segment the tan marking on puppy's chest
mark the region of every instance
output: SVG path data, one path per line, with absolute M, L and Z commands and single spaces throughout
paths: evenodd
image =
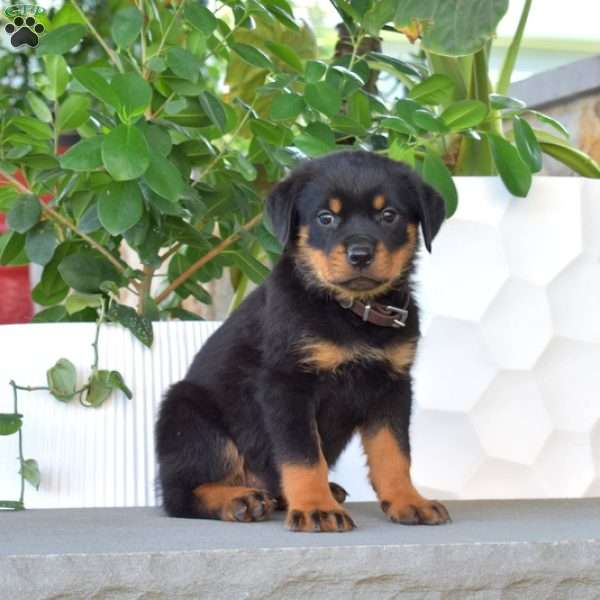
M 349 363 L 368 362 L 386 362 L 395 373 L 404 374 L 408 372 L 414 361 L 416 350 L 416 339 L 406 340 L 380 348 L 373 347 L 366 344 L 359 344 L 344 346 L 328 341 L 315 338 L 306 338 L 300 345 L 301 358 L 300 363 L 309 370 L 334 372 L 342 366 Z

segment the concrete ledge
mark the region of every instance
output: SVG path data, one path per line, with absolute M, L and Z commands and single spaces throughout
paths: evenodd
M 458 600 L 597 599 L 600 595 L 600 499 L 571 500 L 447 502 L 455 522 L 442 527 L 407 527 L 386 522 L 376 505 L 368 503 L 348 505 L 360 528 L 349 534 L 295 534 L 283 530 L 280 513 L 273 521 L 254 524 L 169 519 L 153 508 L 42 510 L 19 513 L 0 513 L 0 586 L 2 598 L 20 599 L 174 599 L 301 598 L 392 598 L 416 600 Z

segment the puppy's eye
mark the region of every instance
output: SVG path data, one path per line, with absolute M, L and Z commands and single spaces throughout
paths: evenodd
M 325 210 L 320 212 L 319 212 L 317 216 L 317 220 L 320 225 L 324 227 L 330 227 L 334 226 L 336 222 L 336 217 L 330 212 Z
M 395 222 L 398 218 L 398 213 L 395 209 L 387 208 L 381 212 L 381 217 L 380 215 L 381 220 L 385 223 L 391 224 Z

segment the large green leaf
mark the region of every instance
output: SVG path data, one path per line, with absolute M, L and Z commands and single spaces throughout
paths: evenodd
M 166 63 L 176 76 L 194 82 L 198 81 L 199 76 L 202 63 L 199 58 L 189 51 L 183 48 L 177 47 L 173 47 L 168 50 L 166 57 Z
M 172 202 L 176 202 L 184 191 L 184 182 L 180 172 L 174 164 L 166 158 L 157 153 L 152 153 L 150 159 L 150 165 L 144 176 L 144 179 L 150 188 L 158 195 Z
M 44 101 L 38 96 L 32 92 L 28 90 L 26 97 L 30 107 L 38 120 L 49 124 L 52 120 L 52 114 L 50 110 Z
M 45 69 L 49 84 L 47 89 L 44 92 L 50 100 L 56 100 L 60 98 L 64 92 L 68 83 L 69 77 L 66 61 L 64 59 L 61 55 L 52 54 L 44 57 Z
M 0 237 L 2 244 L 0 244 L 0 264 L 5 265 L 9 264 L 16 265 L 26 264 L 28 261 L 24 251 L 25 243 L 25 236 L 14 231 L 10 231 L 7 235 Z
M 447 128 L 443 120 L 435 115 L 430 110 L 419 109 L 414 112 L 413 117 L 413 121 L 417 127 L 425 131 L 435 133 L 441 133 L 446 132 Z
M 19 474 L 22 475 L 25 480 L 37 490 L 40 486 L 41 478 L 39 467 L 37 462 L 33 459 L 22 460 L 20 471 L 19 469 Z
M 269 143 L 276 146 L 284 146 L 291 142 L 293 136 L 289 129 L 281 125 L 274 124 L 262 119 L 253 119 L 250 123 L 250 128 L 255 135 L 265 140 Z
M 97 408 L 105 402 L 116 389 L 121 389 L 128 398 L 132 398 L 132 393 L 126 385 L 120 373 L 116 371 L 102 370 L 98 370 L 93 373 L 89 380 L 89 388 L 86 395 L 85 401 L 86 405 Z
M 68 149 L 59 159 L 60 164 L 62 168 L 80 172 L 87 172 L 103 165 L 101 152 L 103 137 L 99 135 L 84 139 Z
M 271 118 L 278 120 L 294 119 L 301 113 L 304 108 L 304 101 L 302 97 L 298 95 L 290 93 L 284 93 L 274 98 L 271 107 Z
M 231 256 L 235 263 L 246 276 L 252 281 L 257 284 L 261 284 L 269 274 L 269 270 L 259 261 L 246 251 L 225 251 L 225 253 Z
M 119 106 L 118 111 L 119 116 L 123 122 L 128 123 L 134 121 L 140 117 L 150 105 L 152 98 L 152 89 L 149 83 L 143 79 L 140 75 L 134 72 L 116 74 L 111 81 L 110 87 L 118 99 Z
M 219 128 L 223 132 L 225 131 L 226 121 L 226 113 L 220 100 L 215 95 L 207 91 L 203 91 L 198 98 L 199 103 L 211 122 Z
M 540 144 L 542 151 L 549 156 L 557 160 L 577 173 L 585 177 L 596 178 L 600 178 L 600 166 L 589 156 L 577 149 L 564 144 L 546 142 L 542 141 Z
M 100 291 L 102 283 L 106 281 L 121 283 L 121 278 L 119 274 L 112 263 L 96 251 L 90 250 L 81 250 L 65 257 L 61 262 L 58 269 L 64 281 L 72 288 L 78 291 L 86 293 L 95 293 Z
M 306 84 L 304 97 L 307 103 L 313 108 L 330 117 L 334 116 L 340 111 L 342 99 L 337 89 L 325 81 L 321 81 L 314 83 Z
M 132 227 L 141 219 L 143 212 L 143 199 L 138 184 L 132 181 L 125 181 L 123 182 L 113 182 L 100 194 L 97 207 L 99 220 L 107 231 L 112 235 L 118 235 L 123 233 Z
M 372 51 L 365 56 L 370 67 L 380 70 L 384 70 L 395 75 L 399 73 L 413 77 L 421 77 L 421 72 L 418 65 L 414 65 L 398 59 L 398 58 L 378 52 Z
M 42 265 L 46 265 L 50 262 L 59 243 L 56 234 L 54 225 L 48 220 L 37 225 L 26 233 L 26 253 L 31 262 Z
M 528 165 L 532 173 L 540 172 L 542 165 L 542 151 L 534 132 L 529 123 L 525 120 L 515 115 L 513 118 L 513 127 L 515 143 L 521 157 Z
M 335 143 L 331 143 L 327 141 L 307 133 L 301 133 L 294 138 L 294 145 L 304 153 L 309 156 L 318 156 L 327 154 L 335 149 Z
M 422 173 L 424 180 L 440 193 L 445 202 L 446 212 L 446 218 L 450 218 L 456 210 L 458 203 L 458 196 L 456 188 L 450 172 L 438 155 L 431 151 L 428 151 L 424 160 Z
M 75 366 L 67 359 L 61 357 L 56 364 L 47 371 L 47 383 L 51 394 L 57 399 L 65 402 L 71 400 L 75 394 L 76 390 L 76 380 L 77 376 Z
M 69 295 L 64 304 L 65 307 L 68 314 L 73 314 L 81 311 L 87 308 L 98 308 L 102 306 L 102 296 L 99 294 L 90 294 L 74 293 Z
M 21 428 L 22 424 L 22 415 L 15 413 L 0 413 L 0 436 L 6 436 L 11 435 L 17 432 Z
M 121 124 L 110 132 L 103 140 L 101 151 L 103 163 L 106 169 L 115 180 L 120 181 L 135 179 L 144 174 L 150 163 L 150 152 L 146 139 L 139 129 L 131 125 Z
M 75 129 L 83 124 L 88 119 L 90 112 L 90 101 L 89 97 L 81 95 L 70 95 L 59 107 L 57 119 L 57 130 L 62 131 Z
M 53 136 L 52 130 L 46 123 L 40 122 L 31 117 L 21 116 L 17 116 L 10 119 L 10 124 L 15 126 L 27 134 L 36 139 L 43 140 L 50 140 Z
M 129 48 L 137 38 L 141 30 L 143 23 L 143 17 L 139 10 L 134 6 L 129 6 L 116 12 L 112 22 L 111 31 L 112 38 L 119 48 Z
M 528 166 L 523 160 L 514 146 L 505 139 L 498 135 L 490 133 L 488 137 L 494 161 L 499 174 L 507 189 L 515 196 L 526 197 L 531 186 L 532 180 L 531 172 Z
M 297 72 L 302 74 L 303 68 L 302 62 L 295 50 L 286 44 L 270 41 L 266 41 L 265 44 L 271 53 L 280 60 Z
M 29 195 L 23 195 L 17 199 L 7 217 L 7 223 L 11 230 L 23 234 L 33 228 L 39 221 L 41 214 L 41 207 L 39 202 L 35 196 Z
M 476 100 L 463 100 L 451 104 L 445 109 L 441 116 L 442 120 L 451 131 L 458 131 L 477 126 L 485 119 L 488 113 L 487 107 L 483 102 Z
M 187 21 L 192 24 L 192 26 L 205 35 L 210 36 L 217 27 L 218 22 L 217 19 L 209 9 L 199 3 L 191 1 L 186 1 L 184 8 L 184 15 Z
M 263 69 L 274 70 L 274 65 L 266 54 L 257 48 L 247 44 L 239 43 L 230 44 L 232 50 L 237 54 L 245 61 L 249 64 Z
M 86 31 L 86 27 L 80 24 L 68 24 L 57 28 L 41 37 L 40 41 L 37 47 L 36 51 L 38 55 L 63 55 L 80 42 Z
M 508 9 L 508 0 L 463 0 L 456 2 L 445 0 L 397 0 L 394 20 L 396 27 L 402 29 L 411 28 L 415 34 L 422 28 L 422 46 L 427 50 L 437 54 L 449 56 L 462 56 L 471 54 L 482 48 L 495 33 L 497 25 Z
M 445 104 L 451 101 L 455 91 L 455 83 L 447 76 L 440 74 L 434 74 L 411 89 L 409 95 L 410 99 L 425 104 L 436 105 L 441 104 Z
M 72 242 L 63 242 L 56 250 L 51 261 L 44 267 L 40 281 L 32 290 L 32 299 L 38 304 L 45 306 L 50 306 L 62 302 L 67 295 L 69 290 L 68 286 L 64 281 L 58 269 L 62 259 L 75 249 L 77 245 Z
M 144 345 L 150 347 L 153 342 L 153 333 L 152 322 L 147 318 L 137 314 L 133 308 L 115 303 L 113 303 L 110 308 L 107 314 L 108 318 L 113 321 L 119 323 L 131 331 L 135 337 L 139 339 Z
M 372 36 L 378 36 L 383 25 L 391 21 L 395 14 L 397 8 L 398 0 L 376 0 L 364 14 L 362 20 L 362 24 L 368 33 Z
M 119 99 L 116 93 L 111 87 L 109 83 L 99 74 L 90 68 L 86 67 L 77 67 L 73 69 L 73 75 L 76 80 L 92 94 L 101 101 L 106 104 L 115 108 L 119 108 Z

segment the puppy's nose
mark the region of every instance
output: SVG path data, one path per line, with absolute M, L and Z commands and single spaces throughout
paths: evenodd
M 359 268 L 363 268 L 369 265 L 373 260 L 374 250 L 372 245 L 364 242 L 359 243 L 355 243 L 348 246 L 347 253 L 348 260 L 353 267 Z

